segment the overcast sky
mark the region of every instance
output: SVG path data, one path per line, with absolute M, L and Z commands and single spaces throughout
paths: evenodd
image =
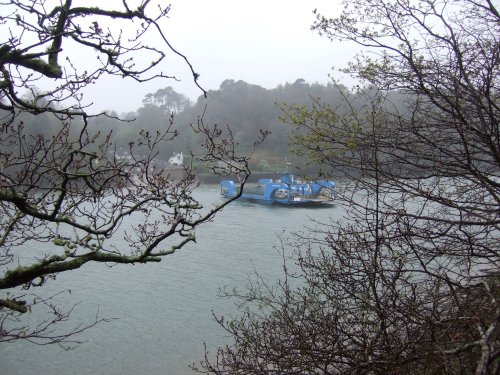
M 262 0 L 244 1 L 226 0 L 170 0 L 172 5 L 168 22 L 164 23 L 164 31 L 172 45 L 182 53 L 187 56 L 200 76 L 199 82 L 206 90 L 217 89 L 225 79 L 243 80 L 247 82 L 269 88 L 302 78 L 309 82 L 328 83 L 332 66 L 339 67 L 344 66 L 354 53 L 348 47 L 338 43 L 335 44 L 310 29 L 315 17 L 312 10 L 317 9 L 327 16 L 334 16 L 339 13 L 340 5 L 338 0 Z M 157 89 L 170 86 L 194 100 L 202 94 L 193 82 L 190 71 L 180 58 L 172 56 L 162 70 L 178 77 L 182 82 L 166 81 L 138 86 L 128 81 L 116 79 L 111 87 L 109 81 L 92 87 L 87 94 L 87 100 L 91 99 L 96 105 L 96 109 L 113 109 L 119 112 L 134 111 L 142 105 L 142 100 L 147 93 L 154 93 Z

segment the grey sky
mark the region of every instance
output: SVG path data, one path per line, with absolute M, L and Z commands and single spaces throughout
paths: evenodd
M 302 78 L 309 82 L 328 83 L 332 66 L 344 67 L 353 54 L 352 50 L 341 44 L 336 44 L 310 30 L 315 17 L 312 11 L 316 8 L 328 16 L 338 14 L 340 7 L 339 0 L 260 0 L 246 1 L 224 0 L 171 0 L 172 6 L 168 22 L 164 23 L 164 32 L 173 46 L 187 56 L 200 76 L 199 82 L 206 90 L 217 89 L 225 79 L 240 80 L 270 88 Z M 91 87 L 86 94 L 86 100 L 94 102 L 96 109 L 113 109 L 119 112 L 133 111 L 140 107 L 145 94 L 154 92 L 158 89 L 170 86 L 194 100 L 202 93 L 193 83 L 190 71 L 180 58 L 171 56 L 161 70 L 175 75 L 182 82 L 166 81 L 137 85 L 119 78 L 107 80 Z

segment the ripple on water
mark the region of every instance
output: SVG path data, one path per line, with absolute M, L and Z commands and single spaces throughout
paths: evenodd
M 44 290 L 48 292 L 68 288 L 73 292 L 65 295 L 61 302 L 68 306 L 79 303 L 73 322 L 90 320 L 99 308 L 101 315 L 119 319 L 99 326 L 81 336 L 88 341 L 75 350 L 67 352 L 53 345 L 42 347 L 20 343 L 0 346 L 2 375 L 26 375 L 36 373 L 65 374 L 71 371 L 72 375 L 103 374 L 111 375 L 162 374 L 191 374 L 188 365 L 202 358 L 204 340 L 211 351 L 227 339 L 212 318 L 211 312 L 227 314 L 235 311 L 232 301 L 217 297 L 220 287 L 243 287 L 254 267 L 264 274 L 277 277 L 281 270 L 281 258 L 272 247 L 279 244 L 276 232 L 300 231 L 307 225 L 309 215 L 326 219 L 331 215 L 339 216 L 340 208 L 317 209 L 280 207 L 238 202 L 234 202 L 217 215 L 215 220 L 199 228 L 196 244 L 191 244 L 157 264 L 108 267 L 104 265 L 88 265 L 78 271 L 62 274 Z M 207 204 L 219 201 L 218 187 L 204 187 L 197 192 L 199 199 Z

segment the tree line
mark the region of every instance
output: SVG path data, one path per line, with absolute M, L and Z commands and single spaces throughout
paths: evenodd
M 225 133 L 231 132 L 240 151 L 245 153 L 252 150 L 254 141 L 261 131 L 269 132 L 265 142 L 256 150 L 250 163 L 254 171 L 274 172 L 285 168 L 285 160 L 292 163 L 296 169 L 302 173 L 314 174 L 319 171 L 317 163 L 308 161 L 296 153 L 292 145 L 294 137 L 303 135 L 304 131 L 289 118 L 290 106 L 293 105 L 296 111 L 309 111 L 319 100 L 333 108 L 340 106 L 346 95 L 350 97 L 354 105 L 359 107 L 369 90 L 355 91 L 333 82 L 327 84 L 309 83 L 301 79 L 269 89 L 239 80 L 228 79 L 222 82 L 218 90 L 209 90 L 206 97 L 201 95 L 194 104 L 184 95 L 176 92 L 170 86 L 145 95 L 142 106 L 133 112 L 121 114 L 108 110 L 108 117 L 96 117 L 90 121 L 91 126 L 104 134 L 112 133 L 111 139 L 115 144 L 119 153 L 128 152 L 129 144 L 140 130 L 152 132 L 162 131 L 172 115 L 172 129 L 176 134 L 176 142 L 159 150 L 157 157 L 164 161 L 168 161 L 172 154 L 181 152 L 185 155 L 196 155 L 203 138 L 193 130 L 200 118 L 206 123 L 215 124 Z M 395 90 L 390 95 L 392 106 L 401 106 L 405 95 Z M 205 170 L 195 157 L 195 164 Z M 338 175 L 343 174 L 342 170 L 332 171 Z M 125 118 L 125 122 L 117 120 Z

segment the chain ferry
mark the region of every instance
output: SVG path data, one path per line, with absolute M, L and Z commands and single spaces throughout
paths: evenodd
M 239 199 L 243 199 L 259 203 L 274 204 L 296 206 L 311 206 L 332 204 L 335 197 L 335 182 L 323 180 L 308 182 L 296 179 L 293 173 L 284 172 L 279 174 L 279 179 L 260 179 L 257 184 L 249 185 L 245 184 L 243 191 Z M 240 186 L 231 180 L 224 180 L 220 182 L 221 196 L 228 198 L 232 198 L 238 195 L 240 191 Z

